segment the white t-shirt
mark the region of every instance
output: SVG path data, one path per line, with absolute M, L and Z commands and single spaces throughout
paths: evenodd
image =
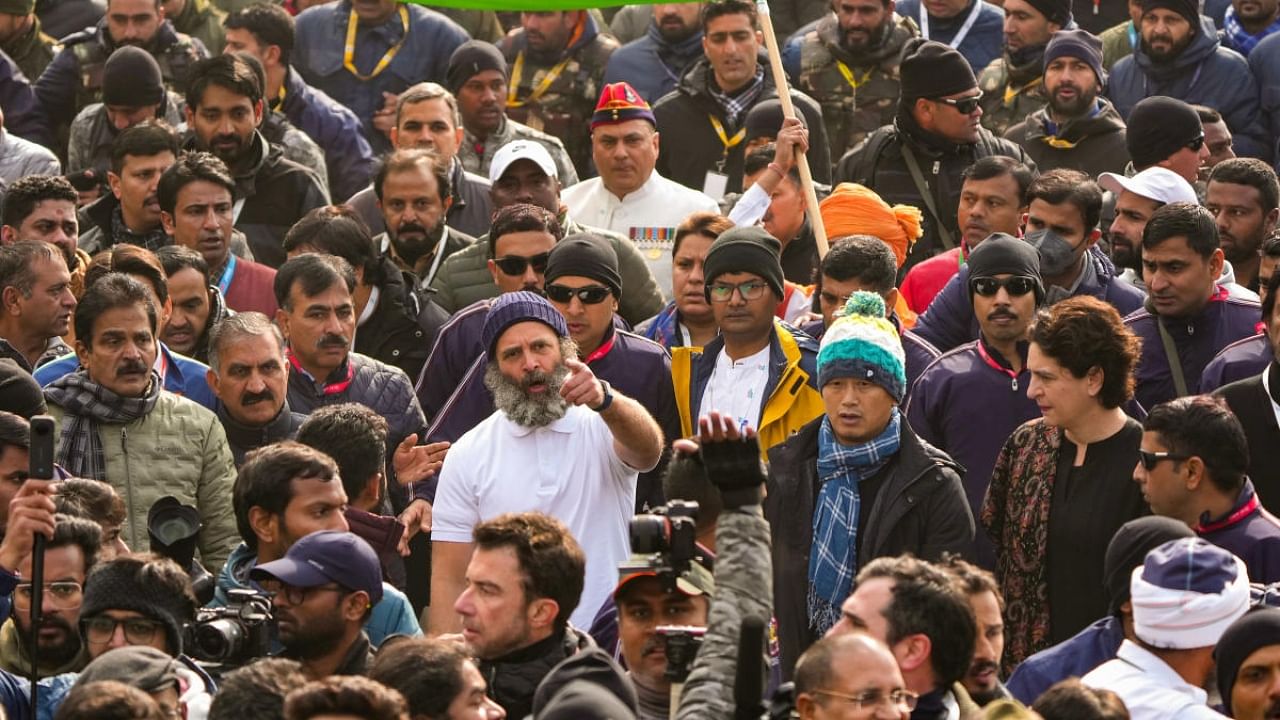
M 771 346 L 767 344 L 760 352 L 734 362 L 722 348 L 716 358 L 716 364 L 704 390 L 698 413 L 703 414 L 715 410 L 731 414 L 741 429 L 747 426 L 758 429 L 768 381 Z
M 507 512 L 541 511 L 562 521 L 585 551 L 587 563 L 583 596 L 570 621 L 578 627 L 587 629 L 600 607 L 609 599 L 617 581 L 617 564 L 630 556 L 628 526 L 634 510 L 637 470 L 626 465 L 615 453 L 612 434 L 600 415 L 582 406 L 572 406 L 562 419 L 542 428 L 526 428 L 511 421 L 499 410 L 461 437 L 451 448 L 442 469 L 433 514 L 433 541 L 470 543 L 474 525 Z

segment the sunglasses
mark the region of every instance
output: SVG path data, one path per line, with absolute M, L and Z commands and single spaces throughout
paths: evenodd
M 963 98 L 938 98 L 933 101 L 948 105 L 954 108 L 960 113 L 966 115 L 970 115 L 978 108 L 980 101 L 984 94 L 980 92 L 977 95 Z
M 572 288 L 552 283 L 544 288 L 545 294 L 551 301 L 566 305 L 576 296 L 584 305 L 593 305 L 601 303 L 610 296 L 612 291 L 608 288 L 603 286 L 587 286 L 579 288 Z
M 1178 462 L 1189 459 L 1189 456 L 1173 454 L 1168 452 L 1152 452 L 1139 449 L 1140 461 L 1145 470 L 1149 472 L 1153 470 L 1159 462 L 1166 460 Z
M 971 279 L 970 285 L 973 292 L 984 297 L 991 297 L 997 294 L 1001 288 L 1005 288 L 1010 296 L 1022 296 L 1034 291 L 1036 286 L 1035 280 L 1028 277 L 1016 276 L 1003 279 L 985 277 Z
M 1197 137 L 1186 144 L 1187 148 L 1197 153 L 1201 150 L 1205 143 L 1205 136 L 1202 134 Z
M 545 252 L 530 257 L 516 256 L 505 256 L 493 259 L 496 266 L 505 274 L 511 276 L 523 275 L 528 267 L 532 266 L 535 273 L 540 274 L 544 273 L 548 262 L 549 253 Z

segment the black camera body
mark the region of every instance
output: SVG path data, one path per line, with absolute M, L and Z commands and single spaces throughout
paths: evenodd
M 630 522 L 630 543 L 633 554 L 641 557 L 632 559 L 619 565 L 620 577 L 639 572 L 652 572 L 660 579 L 665 592 L 676 593 L 676 582 L 680 574 L 686 571 L 697 555 L 696 536 L 696 519 L 699 505 L 695 502 L 675 500 L 654 509 L 654 513 L 635 515 Z
M 271 612 L 271 600 L 268 595 L 251 589 L 237 588 L 228 591 L 229 602 L 226 606 L 215 608 L 202 608 L 197 611 L 196 620 L 184 628 L 184 649 L 187 654 L 200 661 L 228 667 L 239 666 L 268 654 L 271 646 L 274 624 Z
M 693 626 L 658 626 L 653 632 L 662 639 L 667 663 L 664 674 L 667 679 L 676 683 L 683 683 L 687 678 L 694 660 L 705 636 L 706 628 Z

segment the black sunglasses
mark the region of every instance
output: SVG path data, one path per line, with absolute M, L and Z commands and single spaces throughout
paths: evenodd
M 973 292 L 984 297 L 990 297 L 996 295 L 1001 288 L 1005 288 L 1011 296 L 1022 296 L 1035 291 L 1036 283 L 1033 278 L 1018 276 L 1001 279 L 988 277 L 974 278 L 970 282 Z
M 584 305 L 594 305 L 602 302 L 611 295 L 611 289 L 603 286 L 587 286 L 579 288 L 572 288 L 552 283 L 544 288 L 545 294 L 551 301 L 567 305 L 576 296 Z
M 540 274 L 544 273 L 547 265 L 549 253 L 545 252 L 530 257 L 516 256 L 506 256 L 494 259 L 495 263 L 504 274 L 511 276 L 522 275 L 531 264 L 534 272 Z
M 1205 144 L 1205 138 L 1204 134 L 1200 134 L 1200 135 L 1186 144 L 1186 147 L 1194 152 L 1198 153 Z
M 960 113 L 966 115 L 972 114 L 978 107 L 983 95 L 981 91 L 977 95 L 963 98 L 938 98 L 934 101 L 954 107 Z
M 1178 462 L 1189 459 L 1189 456 L 1183 455 L 1178 455 L 1167 452 L 1152 452 L 1139 449 L 1140 460 L 1145 470 L 1149 472 L 1153 470 L 1159 462 L 1166 460 Z

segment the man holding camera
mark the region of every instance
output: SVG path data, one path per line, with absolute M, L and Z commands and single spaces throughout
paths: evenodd
M 639 699 L 639 720 L 667 720 L 670 716 L 672 678 L 666 674 L 671 659 L 667 653 L 667 639 L 658 629 L 674 626 L 681 631 L 705 628 L 714 586 L 713 574 L 695 559 L 690 560 L 685 568 L 644 568 L 630 562 L 619 566 L 622 577 L 614 592 L 620 649 Z M 638 556 L 641 561 L 652 563 L 650 557 Z
M 364 675 L 372 661 L 372 647 L 362 628 L 383 593 L 380 565 L 376 554 L 366 542 L 349 532 L 322 531 L 311 534 L 294 543 L 283 558 L 257 566 L 249 575 L 272 595 L 272 606 L 285 656 L 299 661 L 306 676 L 313 681 L 336 675 Z

